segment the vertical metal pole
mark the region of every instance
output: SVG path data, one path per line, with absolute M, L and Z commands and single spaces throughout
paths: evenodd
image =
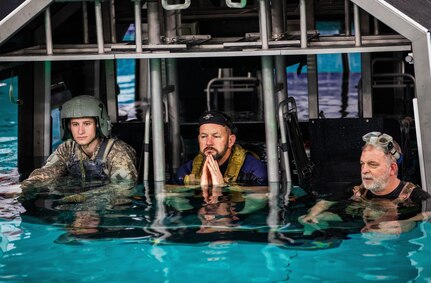
M 232 91 L 228 91 L 227 89 L 231 89 L 233 84 L 232 81 L 223 81 L 223 88 L 226 89 L 223 93 L 224 93 L 224 109 L 227 113 L 228 112 L 234 111 L 234 101 L 233 97 L 234 95 Z M 218 70 L 221 71 L 221 77 L 225 78 L 229 78 L 233 77 L 233 69 L 231 68 L 224 68 Z
M 167 84 L 174 86 L 174 90 L 168 94 L 167 100 L 168 104 L 169 130 L 171 153 L 170 157 L 172 168 L 172 174 L 176 174 L 177 169 L 181 166 L 181 143 L 180 122 L 179 107 L 178 84 L 177 63 L 177 59 L 166 59 L 167 77 Z M 173 10 L 165 10 L 165 33 L 166 43 L 172 43 L 177 36 L 177 11 Z
M 300 36 L 301 48 L 307 48 L 307 19 L 306 4 L 306 0 L 300 0 L 300 4 L 299 2 L 300 8 Z
M 97 38 L 98 52 L 99 54 L 103 54 L 104 52 L 104 44 L 103 29 L 102 18 L 101 3 L 100 1 L 96 1 L 95 4 L 95 12 L 96 22 Z
M 33 150 L 34 156 L 43 159 L 49 156 L 51 149 L 51 107 L 50 109 L 51 101 L 51 62 L 47 61 L 43 62 L 34 62 L 35 69 L 34 72 L 34 112 L 35 114 L 33 123 L 34 127 L 34 137 Z M 34 164 L 39 166 L 42 164 Z
M 361 56 L 361 88 L 362 92 L 361 94 L 362 106 L 361 104 L 362 110 L 362 118 L 369 118 L 373 117 L 372 100 L 372 80 L 371 59 L 371 55 L 368 53 L 362 53 Z
M 271 2 L 272 27 L 272 38 L 277 39 L 281 38 L 285 33 L 284 21 L 283 6 L 283 1 L 279 0 L 275 0 Z M 276 80 L 277 85 L 281 85 L 283 87 L 277 93 L 276 105 L 287 97 L 287 88 L 286 65 L 286 60 L 285 56 L 280 56 L 275 56 Z
M 373 19 L 374 21 L 374 35 L 378 35 L 380 34 L 380 30 L 379 21 L 378 19 L 374 17 Z
M 165 40 L 167 44 L 169 44 L 173 43 L 177 35 L 176 18 L 176 10 L 166 10 L 165 13 Z
M 107 110 L 110 117 L 111 122 L 117 122 L 118 111 L 117 110 L 117 97 L 115 85 L 116 84 L 116 80 L 115 61 L 113 60 L 105 60 L 104 62 L 103 60 L 105 67 L 105 76 L 107 103 Z
M 165 181 L 165 152 L 164 148 L 165 144 L 164 137 L 164 122 L 163 113 L 162 90 L 161 65 L 161 59 L 150 59 L 151 87 L 152 88 L 151 95 L 151 103 L 152 125 L 153 146 L 154 166 L 154 181 Z
M 137 53 L 141 53 L 142 51 L 142 27 L 141 8 L 141 1 L 139 0 L 135 0 L 134 2 L 134 6 L 135 26 L 135 39 L 136 51 Z
M 262 45 L 262 49 L 267 49 L 269 48 L 268 41 L 268 27 L 266 5 L 266 1 L 264 0 L 259 0 L 259 11 L 260 27 L 261 41 Z
M 350 8 L 350 0 L 345 0 L 344 11 L 345 9 L 345 34 L 346 36 L 350 36 L 351 34 L 350 27 L 351 29 L 351 25 Z
M 83 1 L 82 4 L 83 25 L 83 40 L 85 44 L 88 44 L 89 42 L 89 36 L 88 19 L 88 13 L 87 2 Z
M 167 73 L 168 84 L 174 86 L 174 91 L 168 94 L 168 110 L 170 130 L 170 140 L 172 141 L 171 150 L 172 154 L 171 158 L 172 166 L 172 173 L 175 174 L 177 170 L 181 165 L 181 141 L 179 109 L 178 84 L 177 67 L 177 63 L 176 59 L 167 59 Z
M 46 47 L 47 55 L 52 55 L 53 53 L 52 33 L 51 20 L 50 12 L 50 8 L 48 6 L 45 11 L 45 31 Z
M 426 180 L 425 165 L 423 151 L 422 135 L 421 130 L 419 113 L 418 100 L 417 98 L 414 98 L 413 101 L 414 118 L 415 122 L 415 129 L 417 141 L 418 152 L 421 181 L 422 187 L 427 188 L 426 184 Z
M 414 61 L 414 67 L 416 83 L 417 105 L 415 112 L 419 118 L 418 122 L 419 125 L 416 124 L 416 129 L 420 129 L 420 138 L 423 142 L 420 148 L 418 144 L 418 151 L 422 151 L 423 161 L 423 172 L 421 172 L 422 183 L 422 187 L 430 193 L 431 191 L 431 142 L 431 129 L 430 125 L 431 117 L 431 112 L 428 110 L 431 109 L 431 100 L 429 99 L 429 95 L 431 87 L 431 40 L 430 33 L 428 30 L 427 33 L 422 35 L 412 42 L 413 53 L 415 57 L 420 59 Z
M 284 24 L 285 20 L 283 12 L 283 3 L 285 3 L 281 0 L 273 0 L 271 2 L 272 32 L 272 38 L 276 40 L 277 39 L 282 38 L 285 32 L 285 26 Z
M 307 63 L 308 93 L 309 115 L 309 119 L 314 119 L 318 118 L 319 112 L 319 103 L 318 86 L 318 82 L 317 59 L 317 55 L 307 55 Z
M 277 104 L 284 100 L 288 95 L 287 83 L 286 66 L 286 57 L 284 56 L 278 55 L 280 56 L 275 56 L 276 76 L 276 82 L 277 84 L 282 86 L 282 90 L 281 88 L 277 93 Z
M 273 58 L 270 56 L 261 56 L 263 80 L 264 106 L 265 134 L 266 138 L 268 173 L 268 182 L 279 182 L 279 162 L 277 146 L 277 123 L 275 107 L 274 78 L 274 67 Z M 259 12 L 260 26 L 262 45 L 262 49 L 268 49 L 267 20 L 266 0 L 259 0 L 260 7 Z
M 159 4 L 157 0 L 148 0 L 147 3 L 147 19 L 149 27 L 148 29 L 148 33 L 149 43 L 152 44 L 159 44 L 161 43 L 160 38 L 160 28 L 158 6 Z
M 116 22 L 115 5 L 115 0 L 111 0 L 110 3 L 110 15 L 111 33 L 111 41 L 112 43 L 116 43 L 117 42 L 116 33 Z
M 164 129 L 163 106 L 162 87 L 161 64 L 161 59 L 150 59 L 151 92 L 151 103 L 152 125 L 153 147 L 154 181 L 159 182 L 165 182 L 165 152 Z M 158 1 L 147 1 L 148 14 L 147 16 L 148 20 L 149 44 L 160 44 L 160 29 L 158 13 Z
M 355 46 L 360 47 L 358 46 L 362 46 L 361 37 L 361 27 L 360 14 L 360 10 L 358 5 L 354 4 L 354 21 L 355 39 Z

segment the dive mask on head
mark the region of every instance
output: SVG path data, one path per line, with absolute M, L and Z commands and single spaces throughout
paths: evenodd
M 379 132 L 374 131 L 366 134 L 362 137 L 363 141 L 367 144 L 376 145 L 374 146 L 379 146 L 384 149 L 386 153 L 390 153 L 396 160 L 399 165 L 402 161 L 402 154 L 396 150 L 393 140 L 392 136 L 389 135 L 384 133 L 383 134 Z

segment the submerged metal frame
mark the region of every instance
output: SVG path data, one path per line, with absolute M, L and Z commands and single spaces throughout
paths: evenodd
M 419 126 L 418 141 L 431 140 L 431 130 L 429 126 L 431 119 L 431 100 L 426 100 L 427 89 L 431 89 L 430 38 L 429 31 L 401 13 L 384 1 L 358 0 L 346 0 L 346 23 L 350 23 L 350 1 L 353 5 L 355 35 L 350 37 L 350 29 L 346 27 L 346 36 L 327 38 L 322 37 L 317 40 L 308 41 L 307 34 L 307 6 L 310 2 L 300 0 L 300 41 L 269 40 L 269 34 L 276 37 L 283 34 L 283 27 L 280 23 L 280 15 L 274 15 L 271 19 L 268 1 L 259 0 L 260 41 L 247 43 L 247 46 L 236 46 L 242 50 L 228 50 L 238 43 L 226 43 L 210 46 L 216 50 L 208 51 L 203 43 L 198 48 L 182 51 L 188 46 L 179 44 L 164 44 L 160 42 L 160 20 L 158 16 L 158 0 L 148 0 L 149 45 L 143 47 L 140 31 L 134 46 L 125 47 L 121 44 L 104 43 L 100 4 L 101 0 L 94 1 L 95 7 L 97 35 L 97 44 L 88 44 L 88 27 L 85 26 L 87 20 L 84 16 L 84 44 L 54 45 L 51 38 L 49 6 L 54 0 L 27 0 L 1 22 L 0 45 L 38 14 L 45 11 L 46 27 L 46 46 L 36 46 L 0 55 L 0 62 L 11 62 L 22 61 L 44 62 L 46 67 L 51 61 L 74 60 L 110 60 L 127 58 L 142 59 L 150 59 L 151 71 L 151 112 L 152 117 L 155 181 L 164 181 L 165 168 L 164 149 L 160 144 L 164 144 L 161 61 L 162 58 L 176 59 L 180 58 L 260 56 L 262 64 L 265 116 L 266 141 L 268 154 L 268 170 L 270 182 L 278 182 L 277 120 L 275 111 L 276 97 L 287 97 L 287 90 L 276 95 L 274 85 L 274 58 L 276 58 L 277 74 L 283 67 L 283 56 L 296 55 L 309 55 L 310 59 L 318 54 L 362 52 L 366 62 L 370 52 L 401 51 L 411 51 L 412 47 L 416 56 L 422 59 L 415 62 L 415 69 L 417 86 Z M 361 34 L 360 8 L 361 8 L 411 41 L 389 36 L 369 36 Z M 424 157 L 421 168 L 425 174 L 423 186 L 430 189 L 431 185 L 431 173 L 431 144 L 421 143 L 420 151 Z M 141 20 L 139 10 L 141 0 L 133 0 L 135 4 L 135 22 L 139 30 Z M 310 104 L 313 118 L 317 113 L 318 100 Z M 34 148 L 36 153 L 41 152 L 46 153 L 46 145 L 42 145 L 42 150 Z M 368 107 L 365 116 L 372 116 L 371 107 Z M 43 128 L 43 136 L 49 135 L 49 129 Z M 273 0 L 274 5 L 282 6 L 280 0 Z M 371 103 L 371 94 L 367 97 L 367 103 Z M 85 16 L 87 9 L 82 9 Z M 174 34 L 167 38 L 175 38 Z M 275 24 L 271 27 L 270 20 Z M 272 28 L 276 32 L 271 34 Z M 115 2 L 110 1 L 110 6 Z

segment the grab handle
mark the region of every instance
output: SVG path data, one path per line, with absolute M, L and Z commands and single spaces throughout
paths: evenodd
M 247 0 L 242 0 L 239 2 L 232 2 L 232 0 L 226 0 L 226 3 L 228 7 L 233 8 L 244 8 L 246 6 L 247 2 Z
M 169 4 L 168 5 L 167 0 L 162 0 L 162 5 L 165 10 L 179 10 L 186 9 L 190 6 L 191 2 L 191 0 L 185 0 L 184 3 L 180 4 Z

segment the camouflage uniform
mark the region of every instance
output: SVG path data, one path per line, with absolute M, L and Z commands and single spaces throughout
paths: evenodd
M 120 140 L 116 140 L 106 157 L 104 172 L 109 178 L 112 183 L 129 182 L 136 183 L 138 174 L 135 165 L 136 160 L 135 151 L 131 146 Z M 68 140 L 61 144 L 54 153 L 50 155 L 45 164 L 42 168 L 36 169 L 31 173 L 28 179 L 23 182 L 23 185 L 37 183 L 48 183 L 59 177 L 67 176 L 68 172 L 67 169 L 68 163 L 72 156 L 73 144 L 74 144 L 73 140 Z M 101 142 L 92 157 L 88 157 L 83 151 L 79 145 L 75 145 L 75 156 L 79 156 L 82 160 L 89 159 L 94 160 L 97 155 Z

